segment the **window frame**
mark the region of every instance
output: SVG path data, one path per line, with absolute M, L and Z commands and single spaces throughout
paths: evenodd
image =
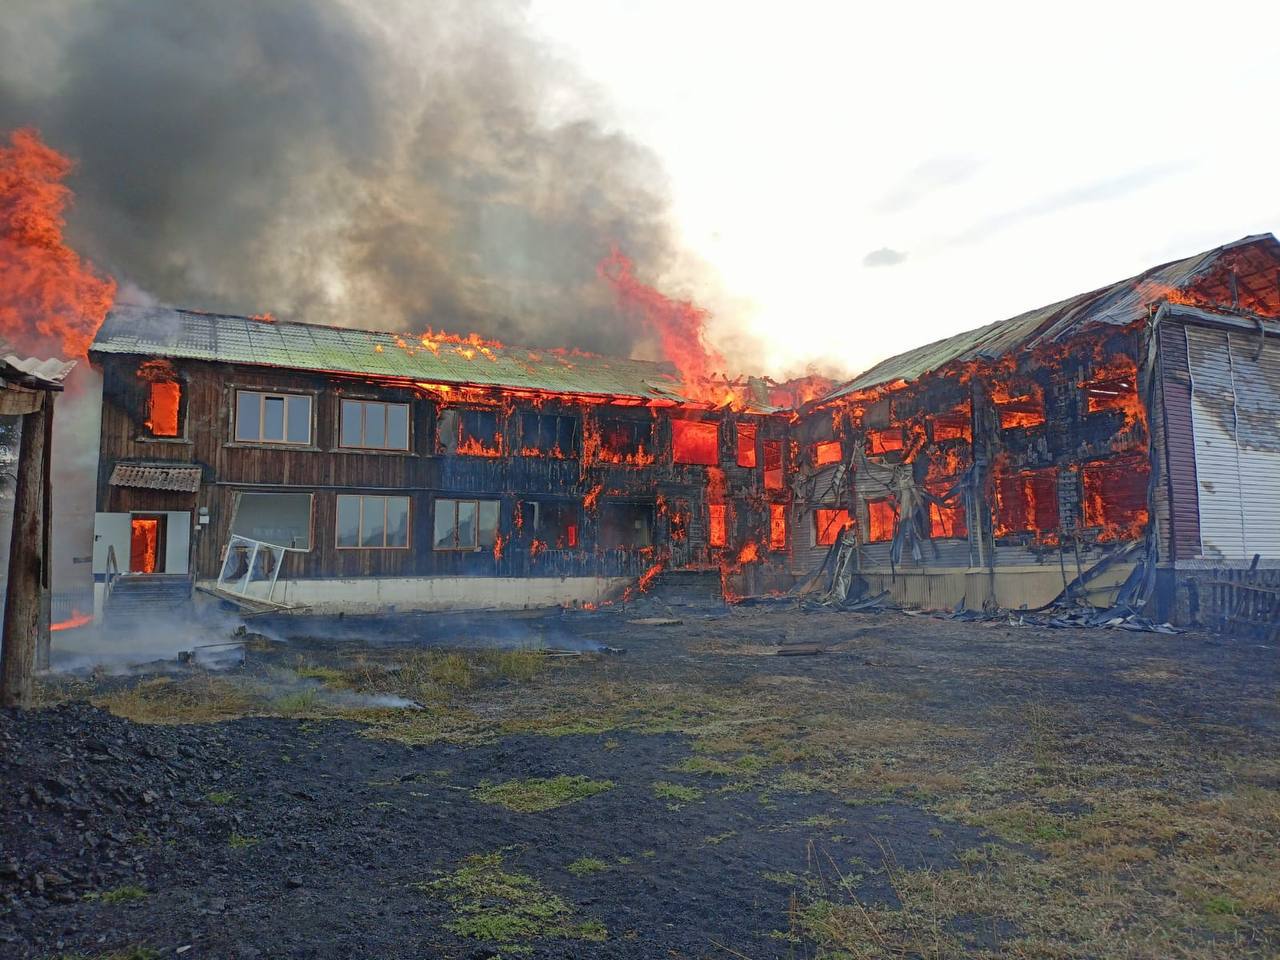
M 738 421 L 736 427 L 736 438 L 735 461 L 736 465 L 743 468 L 752 469 L 757 467 L 761 459 L 757 449 L 758 431 L 758 424 Z M 744 453 L 748 449 L 750 453 L 749 462 L 744 462 Z M 744 430 L 749 436 L 748 440 L 743 434 Z M 744 445 L 744 439 L 748 441 Z
M 813 546 L 830 546 L 835 544 L 845 533 L 853 528 L 854 524 L 852 511 L 846 507 L 815 507 L 812 512 Z M 824 513 L 835 514 L 844 514 L 845 524 L 837 530 L 829 541 L 823 541 L 823 529 L 820 523 L 819 515 Z
M 569 413 L 543 412 L 534 410 L 526 410 L 519 413 L 519 455 L 529 457 L 544 457 L 554 459 L 576 460 L 581 457 L 582 443 L 582 416 Z M 559 449 L 560 429 L 566 421 L 570 426 L 571 451 L 561 449 L 560 456 L 553 456 L 552 450 L 545 450 L 530 442 L 526 434 L 526 424 L 532 420 L 538 421 L 538 434 L 542 432 L 542 420 L 551 419 L 557 421 L 555 430 L 556 442 L 552 449 Z
M 340 550 L 408 550 L 412 548 L 412 498 L 407 495 L 382 494 L 338 493 L 335 499 L 334 525 L 335 535 L 335 549 Z M 344 545 L 340 542 L 341 532 L 339 525 L 340 510 L 339 503 L 343 498 L 360 500 L 357 526 L 357 545 Z M 382 546 L 366 544 L 364 526 L 365 500 L 378 499 L 383 500 L 383 516 L 382 520 L 383 542 Z M 389 528 L 387 518 L 390 500 L 401 500 L 405 501 L 406 535 L 404 544 L 387 544 Z
M 432 552 L 449 553 L 477 553 L 494 549 L 492 544 L 482 544 L 480 534 L 481 530 L 480 517 L 482 504 L 493 504 L 498 511 L 494 526 L 495 541 L 500 534 L 501 516 L 501 499 L 492 498 L 456 497 L 435 497 L 432 506 Z M 468 503 L 475 505 L 475 545 L 463 545 L 458 542 L 458 505 Z M 452 504 L 454 546 L 440 546 L 435 533 L 441 504 Z
M 335 447 L 341 450 L 386 453 L 410 453 L 413 446 L 413 428 L 412 405 L 409 401 L 393 401 L 344 396 L 339 398 Z M 387 436 L 391 407 L 402 407 L 405 411 L 405 423 L 404 446 L 370 445 L 365 442 L 367 431 L 368 408 L 375 405 L 381 407 L 383 414 L 384 436 Z M 345 407 L 348 403 L 360 405 L 360 425 L 361 443 L 353 445 L 344 442 L 344 415 Z
M 865 501 L 865 506 L 867 514 L 866 543 L 889 543 L 893 542 L 900 516 L 896 497 L 886 496 L 870 498 Z M 888 504 L 893 518 L 889 528 L 889 537 L 873 537 L 872 511 L 873 505 L 882 504 Z
M 255 446 L 279 446 L 295 448 L 315 448 L 315 424 L 316 394 L 311 392 L 298 392 L 248 387 L 232 386 L 231 418 L 232 422 L 231 443 Z M 289 399 L 305 399 L 308 405 L 307 418 L 307 437 L 306 441 L 288 440 Z M 245 394 L 258 396 L 258 438 L 243 438 L 240 433 L 240 397 Z M 284 439 L 263 439 L 262 434 L 265 422 L 265 403 L 268 398 L 282 400 L 282 432 Z
M 672 440 L 672 463 L 685 466 L 718 466 L 720 462 L 720 424 L 713 420 L 696 420 L 685 418 L 670 418 Z M 681 444 L 676 435 L 687 433 L 693 434 L 701 432 L 710 434 L 712 459 L 708 460 L 682 458 L 677 455 Z
M 768 542 L 770 550 L 779 551 L 786 550 L 790 537 L 787 504 L 769 503 L 769 531 Z M 781 539 L 775 536 L 779 529 L 781 529 Z
M 723 549 L 727 547 L 728 533 L 728 505 L 721 503 L 708 504 L 708 546 L 713 549 Z
M 264 490 L 260 489 L 234 489 L 230 516 L 227 529 L 227 538 L 236 537 L 270 545 L 289 552 L 309 553 L 316 548 L 316 493 L 310 490 L 302 491 L 290 489 Z M 308 500 L 307 546 L 305 548 L 294 546 L 285 546 L 249 536 L 243 533 L 237 533 L 235 529 L 243 499 L 251 496 L 306 496 Z M 225 559 L 225 548 L 223 552 Z

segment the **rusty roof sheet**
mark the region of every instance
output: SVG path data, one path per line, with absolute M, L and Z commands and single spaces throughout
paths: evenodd
M 0 361 L 0 378 L 24 386 L 42 389 L 61 390 L 65 379 L 77 362 L 53 359 L 22 358 L 12 354 L 6 354 Z
M 1148 305 L 1161 299 L 1171 291 L 1188 287 L 1216 264 L 1225 251 L 1255 243 L 1271 246 L 1280 256 L 1280 243 L 1269 233 L 1249 237 L 1185 259 L 1154 267 L 1134 277 L 911 350 L 884 360 L 816 402 L 819 403 L 900 380 L 911 381 L 955 362 L 998 359 L 1011 353 L 1058 342 L 1098 325 L 1126 326 L 1147 317 Z
M 197 466 L 147 463 L 128 463 L 122 462 L 115 465 L 108 483 L 113 486 L 194 493 L 199 491 L 201 479 L 201 468 Z
M 125 354 L 236 363 L 362 376 L 379 379 L 523 389 L 566 394 L 612 396 L 681 402 L 679 379 L 669 364 L 621 358 L 557 354 L 545 349 L 506 346 L 474 351 L 470 360 L 464 353 L 467 346 L 441 342 L 437 353 L 425 347 L 412 335 L 206 313 L 167 307 L 118 305 L 111 310 L 90 348 L 90 354 Z

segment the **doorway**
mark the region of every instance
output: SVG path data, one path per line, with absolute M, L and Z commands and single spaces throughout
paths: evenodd
M 134 515 L 130 517 L 130 551 L 129 572 L 151 574 L 164 572 L 165 549 L 163 540 L 165 524 L 163 515 Z

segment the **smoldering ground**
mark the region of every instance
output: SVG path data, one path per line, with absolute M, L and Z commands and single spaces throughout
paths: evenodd
M 177 4 L 156 0 L 21 0 L 6 6 L 6 30 L 0 38 L 0 129 L 35 124 L 53 145 L 78 159 L 69 238 L 100 267 L 168 302 L 204 308 L 386 329 L 473 328 L 507 340 L 626 354 L 635 346 L 636 328 L 622 322 L 594 267 L 614 243 L 627 251 L 650 277 L 690 270 L 672 240 L 664 175 L 650 152 L 607 126 L 585 83 L 534 38 L 523 4 L 492 0 L 364 4 L 341 0 L 198 0 Z

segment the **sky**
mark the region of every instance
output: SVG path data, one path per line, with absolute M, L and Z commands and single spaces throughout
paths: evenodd
M 667 173 L 679 235 L 692 260 L 718 281 L 718 290 L 676 290 L 710 299 L 714 336 L 735 354 L 736 330 L 752 334 L 756 368 L 788 373 L 816 361 L 851 374 L 895 353 L 1131 276 L 1151 266 L 1280 226 L 1280 128 L 1274 107 L 1280 72 L 1280 3 L 882 4 L 660 0 L 530 0 L 529 21 L 552 53 L 581 70 L 589 97 L 617 128 L 653 149 Z

